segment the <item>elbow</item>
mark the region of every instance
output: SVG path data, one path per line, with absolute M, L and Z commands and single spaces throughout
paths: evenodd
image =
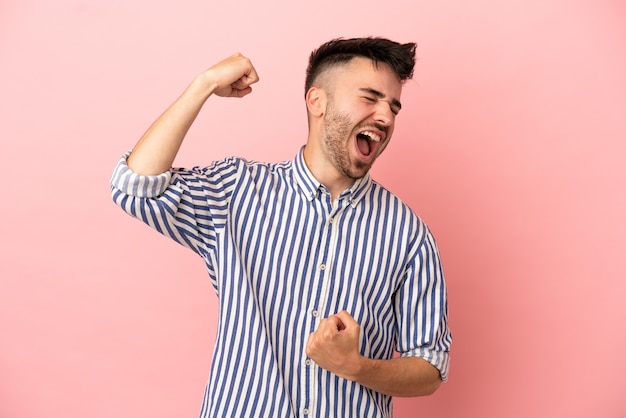
M 426 381 L 423 380 L 419 383 L 414 384 L 405 386 L 404 389 L 390 394 L 395 397 L 411 398 L 414 397 L 424 397 L 432 395 L 438 390 L 442 383 L 441 377 L 437 377 L 437 378 Z
M 435 393 L 440 387 L 442 383 L 440 376 L 435 377 L 437 378 L 431 380 L 428 384 L 424 386 L 422 395 L 420 396 L 429 396 Z
M 443 382 L 438 372 L 436 373 L 438 374 L 430 376 L 428 379 L 421 380 L 420 384 L 415 385 L 410 393 L 406 394 L 406 396 L 411 397 L 421 397 L 433 395 L 440 387 Z
M 434 394 L 440 387 L 443 382 L 440 370 L 433 365 L 425 362 L 429 367 L 426 367 L 428 371 L 423 374 L 421 383 L 419 386 L 420 390 L 418 396 L 428 396 Z

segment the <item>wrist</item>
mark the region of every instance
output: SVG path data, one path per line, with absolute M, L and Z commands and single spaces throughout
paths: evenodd
M 360 382 L 372 371 L 375 366 L 375 361 L 372 359 L 363 356 L 359 354 L 355 360 L 350 368 L 349 376 L 347 376 L 348 379 L 356 382 Z
M 205 99 L 212 95 L 219 87 L 219 85 L 215 79 L 215 78 L 210 75 L 210 70 L 208 70 L 196 76 L 192 82 L 189 88 L 198 93 L 199 94 L 203 95 Z

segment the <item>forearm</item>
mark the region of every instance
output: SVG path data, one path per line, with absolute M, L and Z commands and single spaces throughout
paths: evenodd
M 403 357 L 386 360 L 378 360 L 361 357 L 358 367 L 353 376 L 346 376 L 351 380 L 355 381 L 373 390 L 387 395 L 401 397 L 410 397 L 430 395 L 436 391 L 441 383 L 439 371 L 430 363 L 418 357 Z
M 389 359 L 373 359 L 362 356 L 359 352 L 359 344 L 360 326 L 347 311 L 342 311 L 322 320 L 315 332 L 310 334 L 306 347 L 306 354 L 322 368 L 348 380 L 354 381 L 377 392 L 392 396 L 409 397 L 428 395 L 433 393 L 442 382 L 439 370 L 429 362 L 419 357 L 404 357 Z
M 188 131 L 205 103 L 217 86 L 209 80 L 204 73 L 197 77 L 193 81 L 183 93 L 150 127 L 140 139 L 134 148 L 127 161 L 129 167 L 136 173 L 143 175 L 158 175 L 170 169 L 184 139 Z

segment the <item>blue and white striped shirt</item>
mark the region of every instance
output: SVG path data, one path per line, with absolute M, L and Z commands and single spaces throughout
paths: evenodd
M 443 380 L 447 380 L 451 334 L 448 328 L 446 287 L 436 244 L 429 230 L 410 208 L 367 175 L 332 202 L 328 190 L 316 180 L 307 168 L 301 150 L 292 161 L 274 164 L 251 162 L 238 158 L 228 158 L 204 168 L 174 169 L 157 176 L 138 176 L 126 166 L 127 154 L 122 157 L 112 176 L 112 197 L 117 205 L 158 231 L 199 254 L 204 260 L 219 301 L 219 322 L 210 375 L 201 409 L 201 417 L 392 417 L 392 398 L 339 377 L 317 366 L 305 354 L 306 341 L 321 319 L 346 309 L 361 326 L 360 353 L 370 358 L 390 359 L 397 350 L 401 356 L 418 356 L 437 366 Z

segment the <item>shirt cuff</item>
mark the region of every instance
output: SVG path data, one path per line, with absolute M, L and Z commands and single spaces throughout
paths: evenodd
M 445 351 L 439 351 L 433 350 L 426 348 L 416 348 L 416 349 L 405 352 L 401 354 L 401 357 L 418 357 L 423 359 L 429 362 L 439 370 L 442 381 L 444 382 L 448 380 L 449 365 L 450 357 L 449 352 Z
M 164 193 L 170 183 L 172 174 L 170 170 L 158 175 L 143 176 L 132 171 L 127 164 L 127 159 L 130 154 L 130 150 L 122 156 L 118 162 L 112 175 L 110 182 L 113 187 L 128 195 L 143 198 L 152 198 L 157 197 Z

